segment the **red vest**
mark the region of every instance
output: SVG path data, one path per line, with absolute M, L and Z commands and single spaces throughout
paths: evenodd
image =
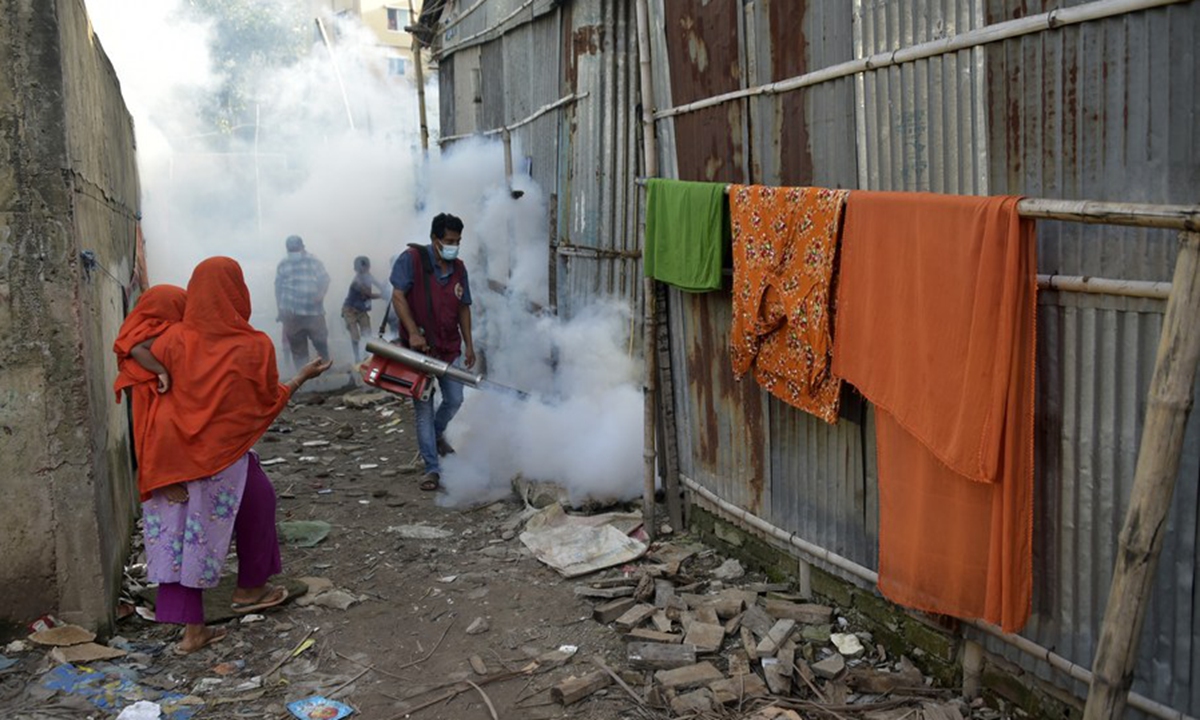
M 411 245 L 405 252 L 410 253 L 413 270 L 413 284 L 404 295 L 417 324 L 431 347 L 430 355 L 445 362 L 452 362 L 458 358 L 461 352 L 462 339 L 459 324 L 459 313 L 466 275 L 462 261 L 455 259 L 449 279 L 444 285 L 434 278 L 435 269 L 430 250 L 425 246 Z M 401 323 L 400 338 L 405 347 L 409 346 L 407 331 Z

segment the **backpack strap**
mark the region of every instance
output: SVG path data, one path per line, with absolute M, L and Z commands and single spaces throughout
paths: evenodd
M 422 271 L 426 276 L 423 281 L 430 320 L 433 318 L 433 307 L 431 289 L 429 284 L 433 271 L 433 264 L 424 246 L 414 243 L 409 243 L 408 248 L 415 249 L 420 261 Z M 393 309 L 390 297 L 386 304 L 385 312 L 378 333 L 380 337 L 384 337 L 388 319 Z M 421 330 L 424 335 L 424 329 Z

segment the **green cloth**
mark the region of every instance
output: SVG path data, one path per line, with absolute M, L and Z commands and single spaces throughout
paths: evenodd
M 644 271 L 646 276 L 691 292 L 702 292 L 720 289 L 722 285 L 722 262 L 730 246 L 730 217 L 724 184 L 655 179 L 647 179 L 646 236 L 644 258 Z

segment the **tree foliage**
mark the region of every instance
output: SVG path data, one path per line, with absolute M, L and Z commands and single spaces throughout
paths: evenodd
M 305 0 L 189 0 L 189 9 L 199 20 L 211 22 L 214 28 L 211 51 L 216 69 L 225 79 L 211 106 L 203 111 L 218 130 L 231 134 L 240 126 L 253 125 L 256 89 L 267 71 L 294 63 L 307 53 L 313 40 L 314 26 Z

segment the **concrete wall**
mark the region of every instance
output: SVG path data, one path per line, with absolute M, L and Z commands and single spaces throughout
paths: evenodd
M 110 386 L 116 371 L 110 348 L 124 313 L 125 289 L 134 265 L 138 187 L 132 121 L 122 99 L 117 78 L 89 24 L 82 0 L 0 0 L 0 127 L 0 494 L 0 621 L 25 622 L 45 613 L 100 629 L 110 624 L 134 521 L 136 492 L 130 465 L 125 406 L 114 403 Z M 89 271 L 79 257 L 84 250 L 94 252 L 98 267 Z

